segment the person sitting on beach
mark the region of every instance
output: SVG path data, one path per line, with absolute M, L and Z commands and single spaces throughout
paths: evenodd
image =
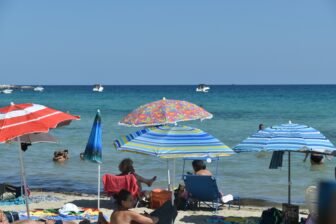
M 54 154 L 53 161 L 58 162 L 63 162 L 68 159 L 69 159 L 69 157 L 68 150 L 65 150 L 61 151 L 55 151 Z
M 133 166 L 133 162 L 130 158 L 126 158 L 122 160 L 119 165 L 119 169 L 121 173 L 118 175 L 121 176 L 131 174 L 132 174 L 136 177 L 140 191 L 141 191 L 141 184 L 144 183 L 149 187 L 151 186 L 156 179 L 158 177 L 154 176 L 153 178 L 149 179 L 143 177 L 136 173 L 134 168 Z
M 193 160 L 192 165 L 194 170 L 194 174 L 197 175 L 213 176 L 212 175 L 212 174 L 208 169 L 207 171 L 206 166 L 203 160 Z M 223 203 L 227 203 L 229 201 L 233 200 L 233 196 L 231 194 L 225 195 L 221 192 L 220 191 L 221 200 Z
M 100 211 L 97 224 L 130 224 L 135 222 L 141 224 L 154 224 L 158 223 L 159 219 L 157 217 L 153 217 L 149 215 L 144 215 L 128 210 L 132 208 L 133 208 L 133 198 L 130 192 L 126 190 L 122 189 L 116 196 L 116 200 L 118 207 L 111 215 L 110 220 L 110 222 L 107 222 L 102 213 Z
M 204 160 L 194 160 L 192 163 L 192 165 L 194 172 L 195 175 L 205 175 L 212 176 L 212 174 L 208 169 L 207 171 L 206 166 L 204 162 L 202 161 Z

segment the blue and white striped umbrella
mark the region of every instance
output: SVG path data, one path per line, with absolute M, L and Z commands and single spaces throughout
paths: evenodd
M 311 127 L 304 125 L 290 123 L 273 126 L 262 130 L 261 130 L 249 137 L 245 140 L 233 148 L 237 152 L 248 152 L 271 151 L 288 151 L 288 204 L 292 203 L 291 202 L 291 176 L 290 153 L 291 151 L 302 152 L 312 152 L 324 154 L 328 154 L 335 155 L 336 150 L 334 146 L 322 133 L 315 129 Z
M 290 123 L 273 126 L 260 131 L 259 131 L 246 139 L 233 148 L 237 152 L 260 151 L 285 151 L 314 152 L 324 154 L 332 154 L 336 150 L 334 146 L 322 133 L 315 129 L 311 127 L 304 125 Z
M 161 158 L 197 157 L 210 157 L 229 156 L 235 153 L 234 151 L 213 136 L 199 129 L 186 126 L 158 126 L 154 127 L 151 127 L 144 129 L 123 137 L 118 140 L 114 141 L 114 145 L 117 150 L 155 156 Z

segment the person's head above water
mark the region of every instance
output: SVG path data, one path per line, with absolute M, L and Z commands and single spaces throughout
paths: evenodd
M 264 125 L 263 124 L 259 124 L 259 130 L 264 130 Z
M 198 171 L 206 169 L 206 167 L 205 163 L 201 160 L 194 160 L 192 163 L 193 168 L 195 172 L 199 172 Z
M 133 173 L 134 171 L 133 165 L 133 161 L 129 158 L 126 158 L 122 160 L 119 165 L 119 169 L 122 174 L 124 174 Z
M 119 191 L 119 192 L 115 197 L 117 204 L 120 207 L 128 209 L 133 207 L 133 198 L 130 192 L 124 189 L 123 189 Z

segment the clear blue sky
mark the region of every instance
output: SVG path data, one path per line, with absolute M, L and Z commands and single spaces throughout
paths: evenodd
M 55 1 L 35 0 L 0 0 L 0 83 L 17 84 L 91 84 L 97 83 L 108 84 L 196 84 L 200 83 L 221 84 L 336 84 L 336 4 L 331 0 L 283 0 L 279 1 L 263 0 L 180 0 L 160 1 L 132 0 L 111 1 L 59 0 Z

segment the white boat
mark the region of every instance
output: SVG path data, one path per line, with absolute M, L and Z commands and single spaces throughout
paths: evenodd
M 10 94 L 14 91 L 11 89 L 5 89 L 1 91 L 3 92 L 2 93 L 6 94 Z
M 205 85 L 206 84 L 202 84 L 198 85 L 198 87 L 196 88 L 196 92 L 205 92 L 205 93 L 209 91 L 210 89 L 210 87 Z
M 38 86 L 34 88 L 33 91 L 40 92 L 44 91 L 44 88 L 42 86 Z
M 94 92 L 103 92 L 104 88 L 101 84 L 96 84 L 93 89 Z

